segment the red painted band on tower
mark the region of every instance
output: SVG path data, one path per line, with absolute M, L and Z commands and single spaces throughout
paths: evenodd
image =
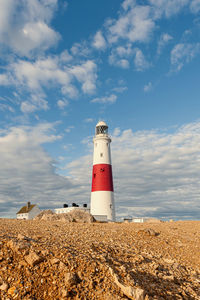
M 97 165 L 93 165 L 93 170 L 92 183 L 92 187 L 91 191 L 93 192 L 98 191 L 114 191 L 113 187 L 112 170 L 112 166 L 108 164 L 95 164 Z

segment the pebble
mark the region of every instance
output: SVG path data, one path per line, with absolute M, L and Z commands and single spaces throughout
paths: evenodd
M 4 282 L 3 283 L 0 287 L 0 290 L 5 291 L 7 291 L 8 287 L 8 284 Z

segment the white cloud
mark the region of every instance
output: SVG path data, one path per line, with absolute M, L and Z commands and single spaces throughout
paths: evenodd
M 171 54 L 171 63 L 173 70 L 177 71 L 181 70 L 184 65 L 185 64 L 191 62 L 194 58 L 194 57 L 200 53 L 200 43 L 193 44 L 185 43 L 181 43 L 179 44 L 178 44 L 172 49 Z
M 61 136 L 55 134 L 54 124 L 44 123 L 34 127 L 13 127 L 6 131 L 1 131 L 0 136 L 0 162 L 1 166 L 0 179 L 0 206 L 1 216 L 11 216 L 15 217 L 17 210 L 28 201 L 39 204 L 40 207 L 52 208 L 53 207 L 61 207 L 67 197 L 71 196 L 76 185 L 69 179 L 60 176 L 55 173 L 54 161 L 43 148 L 41 144 L 55 142 L 61 138 Z
M 148 92 L 152 90 L 153 86 L 152 87 L 152 82 L 150 82 L 144 86 L 144 92 Z
M 109 57 L 109 64 L 120 67 L 124 69 L 128 69 L 129 67 L 129 61 L 126 59 L 118 59 L 116 58 L 118 57 L 113 54 L 112 53 Z
M 135 49 L 135 56 L 134 61 L 135 67 L 137 71 L 143 71 L 148 68 L 150 67 L 150 65 L 146 59 L 143 53 L 140 49 Z
M 112 104 L 116 102 L 117 98 L 118 97 L 114 94 L 109 95 L 111 96 L 99 97 L 96 98 L 90 101 L 93 103 L 97 103 L 106 104 L 104 103 Z
M 3 86 L 10 85 L 10 81 L 7 75 L 8 74 L 0 74 L 0 85 L 5 85 Z
M 189 0 L 149 0 L 149 2 L 155 9 L 154 14 L 155 12 L 155 16 L 159 17 L 163 14 L 168 18 L 178 13 L 185 7 L 186 7 L 189 2 Z
M 59 63 L 57 59 L 53 57 L 49 57 L 45 59 L 39 59 L 32 63 L 28 61 L 19 60 L 15 63 L 11 64 L 9 68 L 11 73 L 12 71 L 18 84 L 29 87 L 29 89 L 33 90 L 37 89 L 40 90 L 44 84 L 44 86 L 48 85 L 49 83 L 54 84 L 60 84 L 62 85 L 69 84 L 71 79 L 69 74 L 64 70 L 60 68 Z
M 57 104 L 58 108 L 63 110 L 69 103 L 66 99 L 62 99 L 61 101 L 61 99 L 57 101 Z
M 57 0 L 53 1 L 40 1 L 36 0 L 24 1 L 19 1 L 10 0 L 6 1 L 0 1 L 0 41 L 4 46 L 9 48 L 14 51 L 18 54 L 28 56 L 35 51 L 41 51 L 45 50 L 51 46 L 56 44 L 59 38 L 59 34 L 49 27 L 50 22 L 57 5 Z
M 137 42 L 147 42 L 151 36 L 155 26 L 154 22 L 151 16 L 151 10 L 150 6 L 146 6 L 134 5 L 135 1 L 132 1 L 132 4 L 130 5 L 131 1 L 125 1 L 123 7 L 125 11 L 121 14 L 118 20 L 111 20 L 108 26 L 109 33 L 108 37 L 109 43 L 114 43 L 121 39 L 127 39 L 130 43 Z
M 1 41 L 4 40 L 6 33 L 7 30 L 9 29 L 11 20 L 13 13 L 16 8 L 16 1 L 12 0 L 9 0 L 5 1 L 1 1 L 0 4 L 0 39 Z
M 115 128 L 113 132 L 113 136 L 117 137 L 118 136 L 119 136 L 121 132 L 120 128 Z
M 120 67 L 125 69 L 129 68 L 129 61 L 128 59 L 132 56 L 133 52 L 132 48 L 130 43 L 124 46 L 119 46 L 113 49 L 110 56 L 109 57 L 109 63 L 112 65 Z
M 87 94 L 93 94 L 96 89 L 96 83 L 97 75 L 96 73 L 97 69 L 97 65 L 91 60 L 89 60 L 82 64 L 83 65 L 73 66 L 70 70 L 70 74 L 73 74 L 78 81 L 82 84 L 82 91 Z
M 173 37 L 167 33 L 163 33 L 160 38 L 158 42 L 158 45 L 157 52 L 159 56 L 161 53 L 161 52 L 165 46 L 166 46 L 169 41 L 173 39 Z
M 70 131 L 75 127 L 73 126 L 68 126 L 65 130 L 66 133 L 72 132 Z
M 125 11 L 129 9 L 130 7 L 134 7 L 136 2 L 135 0 L 124 0 L 122 4 L 122 6 Z
M 192 0 L 191 5 L 190 3 L 190 8 L 192 12 L 196 14 L 197 13 L 200 11 L 200 0 Z
M 122 93 L 128 89 L 127 87 L 123 86 L 119 87 L 121 86 L 117 87 L 116 87 L 111 90 L 117 93 Z
M 70 50 L 74 57 L 89 57 L 90 53 L 91 55 L 91 50 L 87 42 L 88 41 L 83 41 L 80 43 L 76 43 L 72 46 Z
M 95 47 L 96 49 L 103 50 L 106 48 L 106 42 L 101 31 L 99 31 L 95 34 L 94 39 L 92 44 L 94 48 Z
M 47 109 L 47 103 L 45 99 L 45 89 L 59 88 L 61 93 L 71 98 L 78 97 L 78 91 L 75 85 L 78 81 L 81 85 L 82 92 L 86 94 L 92 94 L 96 90 L 97 70 L 97 66 L 93 61 L 89 60 L 80 64 L 74 65 L 65 61 L 69 58 L 67 52 L 62 52 L 61 55 L 55 56 L 50 56 L 46 58 L 36 60 L 32 62 L 31 61 L 19 60 L 7 66 L 7 72 L 3 74 L 0 74 L 0 85 L 13 85 L 18 89 L 28 91 L 31 95 L 29 100 L 23 102 L 20 109 L 24 112 L 32 112 L 38 109 Z M 39 95 L 33 102 L 33 98 L 36 98 L 36 94 Z
M 47 100 L 44 99 L 44 95 L 39 93 L 38 94 L 34 94 L 30 95 L 29 100 L 21 102 L 20 108 L 23 113 L 30 113 L 34 112 L 38 110 L 48 110 L 49 108 Z
M 84 121 L 84 122 L 89 123 L 93 122 L 93 118 L 86 118 Z
M 68 62 L 72 61 L 73 57 L 69 54 L 68 50 L 64 50 L 60 55 L 60 59 L 61 61 L 66 63 L 67 62 Z
M 9 105 L 10 104 L 4 103 L 0 103 L 0 111 L 8 111 L 14 113 L 15 112 L 14 108 Z

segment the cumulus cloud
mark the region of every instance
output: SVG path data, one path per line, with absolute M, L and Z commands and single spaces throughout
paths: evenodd
M 152 82 L 150 82 L 144 86 L 144 92 L 148 92 L 152 90 L 153 86 L 152 87 Z
M 154 12 L 156 17 L 161 17 L 163 13 L 167 18 L 168 18 L 180 12 L 189 2 L 189 0 L 149 0 L 149 3 L 153 6 L 155 10 Z
M 39 94 L 32 94 L 29 96 L 29 100 L 21 102 L 20 108 L 23 113 L 30 113 L 34 112 L 38 110 L 48 110 L 49 108 L 48 103 L 43 94 L 41 93 L 37 93 Z
M 192 12 L 196 14 L 197 13 L 200 11 L 200 0 L 192 0 L 191 5 L 190 3 L 190 8 Z
M 118 216 L 124 216 L 128 215 L 137 216 L 146 216 L 162 218 L 186 219 L 190 218 L 199 219 L 200 212 L 199 199 L 200 201 L 199 189 L 200 155 L 199 151 L 200 135 L 200 122 L 188 124 L 179 128 L 172 133 L 162 132 L 156 130 L 152 131 L 144 131 L 134 132 L 130 129 L 122 131 L 118 128 L 114 129 L 111 148 L 112 152 L 112 161 L 114 178 L 115 196 L 117 212 Z M 88 178 L 91 178 L 91 168 L 87 165 L 92 164 L 91 159 L 92 154 L 72 162 L 67 166 L 71 175 L 79 181 L 81 186 L 85 186 L 85 190 L 89 189 Z M 85 196 L 89 197 L 89 191 L 85 192 Z M 82 174 L 85 174 L 84 179 Z
M 135 56 L 134 61 L 135 69 L 138 71 L 143 71 L 148 68 L 150 67 L 150 65 L 148 61 L 146 59 L 143 53 L 140 49 L 135 49 Z
M 123 59 L 117 60 L 115 56 L 114 58 L 114 55 L 110 55 L 112 56 L 109 56 L 109 63 L 112 65 L 114 65 L 122 68 L 125 69 L 129 68 L 129 61 L 127 59 Z
M 117 20 L 110 20 L 108 24 L 108 30 L 109 32 L 108 39 L 110 43 L 114 43 L 121 39 L 127 39 L 130 43 L 137 42 L 147 42 L 149 39 L 155 27 L 155 23 L 151 16 L 151 7 L 149 6 L 136 5 L 136 1 L 125 1 L 122 6 L 124 10 L 120 15 Z
M 107 103 L 108 104 L 112 104 L 116 102 L 117 98 L 118 97 L 114 94 L 112 94 L 108 96 L 94 98 L 94 99 L 90 101 L 93 103 L 99 103 L 103 104 Z
M 66 72 L 59 66 L 59 61 L 53 57 L 49 57 L 45 59 L 39 59 L 34 62 L 19 60 L 9 66 L 10 75 L 12 71 L 13 76 L 16 81 L 16 84 L 19 84 L 23 86 L 27 86 L 31 90 L 41 90 L 43 86 L 50 84 L 58 84 L 62 85 L 70 83 L 70 75 Z
M 70 50 L 71 50 L 72 55 L 78 57 L 89 57 L 90 53 L 91 55 L 91 50 L 87 41 L 83 41 L 80 43 L 76 43 L 72 46 Z
M 163 33 L 160 38 L 158 42 L 157 54 L 160 55 L 162 50 L 163 50 L 163 48 L 167 45 L 169 41 L 173 39 L 173 37 L 167 33 Z
M 101 31 L 99 31 L 95 34 L 94 38 L 93 43 L 92 42 L 93 47 L 100 50 L 104 50 L 106 47 L 106 42 Z
M 93 94 L 96 89 L 96 84 L 97 75 L 96 73 L 97 69 L 97 65 L 91 60 L 89 60 L 82 64 L 83 65 L 73 66 L 70 70 L 70 74 L 73 74 L 76 79 L 82 84 L 82 91 L 87 94 Z
M 113 49 L 109 57 L 109 63 L 112 65 L 120 67 L 125 69 L 128 68 L 129 68 L 129 58 L 132 56 L 133 52 L 132 48 L 130 43 L 124 46 L 119 46 Z
M 18 89 L 28 91 L 31 95 L 29 100 L 25 101 L 21 104 L 21 110 L 24 112 L 32 112 L 41 109 L 45 110 L 49 107 L 45 98 L 45 89 L 59 88 L 61 94 L 68 96 L 70 98 L 78 97 L 78 90 L 75 84 L 78 82 L 81 86 L 82 92 L 86 94 L 91 94 L 96 90 L 97 70 L 97 65 L 92 60 L 88 60 L 80 64 L 73 65 L 68 62 L 69 57 L 67 52 L 65 51 L 57 56 L 50 56 L 33 61 L 21 60 L 14 62 L 7 66 L 7 72 L 0 75 L 0 85 L 13 85 Z
M 54 125 L 48 123 L 44 123 L 34 127 L 13 127 L 8 130 L 2 131 L 0 133 L 0 162 L 1 166 L 0 177 L 0 216 L 14 216 L 18 209 L 28 201 L 39 204 L 40 207 L 52 208 L 56 206 L 60 207 L 67 197 L 76 186 L 71 180 L 56 174 L 55 162 L 51 156 L 43 149 L 42 145 L 45 143 L 52 143 L 60 139 L 62 137 L 55 134 Z
M 59 109 L 63 110 L 69 103 L 66 99 L 62 99 L 61 101 L 61 99 L 57 101 L 57 105 Z
M 40 1 L 36 0 L 24 1 L 26 0 L 20 1 L 9 0 L 7 1 L 0 1 L 0 41 L 4 46 L 9 48 L 13 51 L 20 55 L 27 56 L 31 54 L 35 51 L 39 51 L 48 49 L 52 45 L 56 44 L 59 38 L 59 34 L 52 29 L 49 25 L 52 18 L 54 12 L 57 6 L 57 0 L 42 0 Z
M 179 44 L 178 44 L 172 49 L 171 54 L 171 60 L 172 70 L 178 71 L 181 70 L 184 65 L 185 64 L 191 62 L 194 58 L 194 57 L 200 53 L 200 43 L 193 44 L 187 43 L 181 43 Z
M 5 86 L 10 85 L 10 81 L 8 75 L 6 74 L 0 74 L 0 85 Z
M 127 90 L 129 89 L 125 86 L 119 86 L 114 88 L 111 90 L 117 93 L 122 93 L 126 91 Z

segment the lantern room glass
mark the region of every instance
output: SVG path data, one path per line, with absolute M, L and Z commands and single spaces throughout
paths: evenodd
M 96 135 L 103 134 L 108 134 L 108 126 L 103 125 L 101 126 L 97 126 L 96 129 Z

